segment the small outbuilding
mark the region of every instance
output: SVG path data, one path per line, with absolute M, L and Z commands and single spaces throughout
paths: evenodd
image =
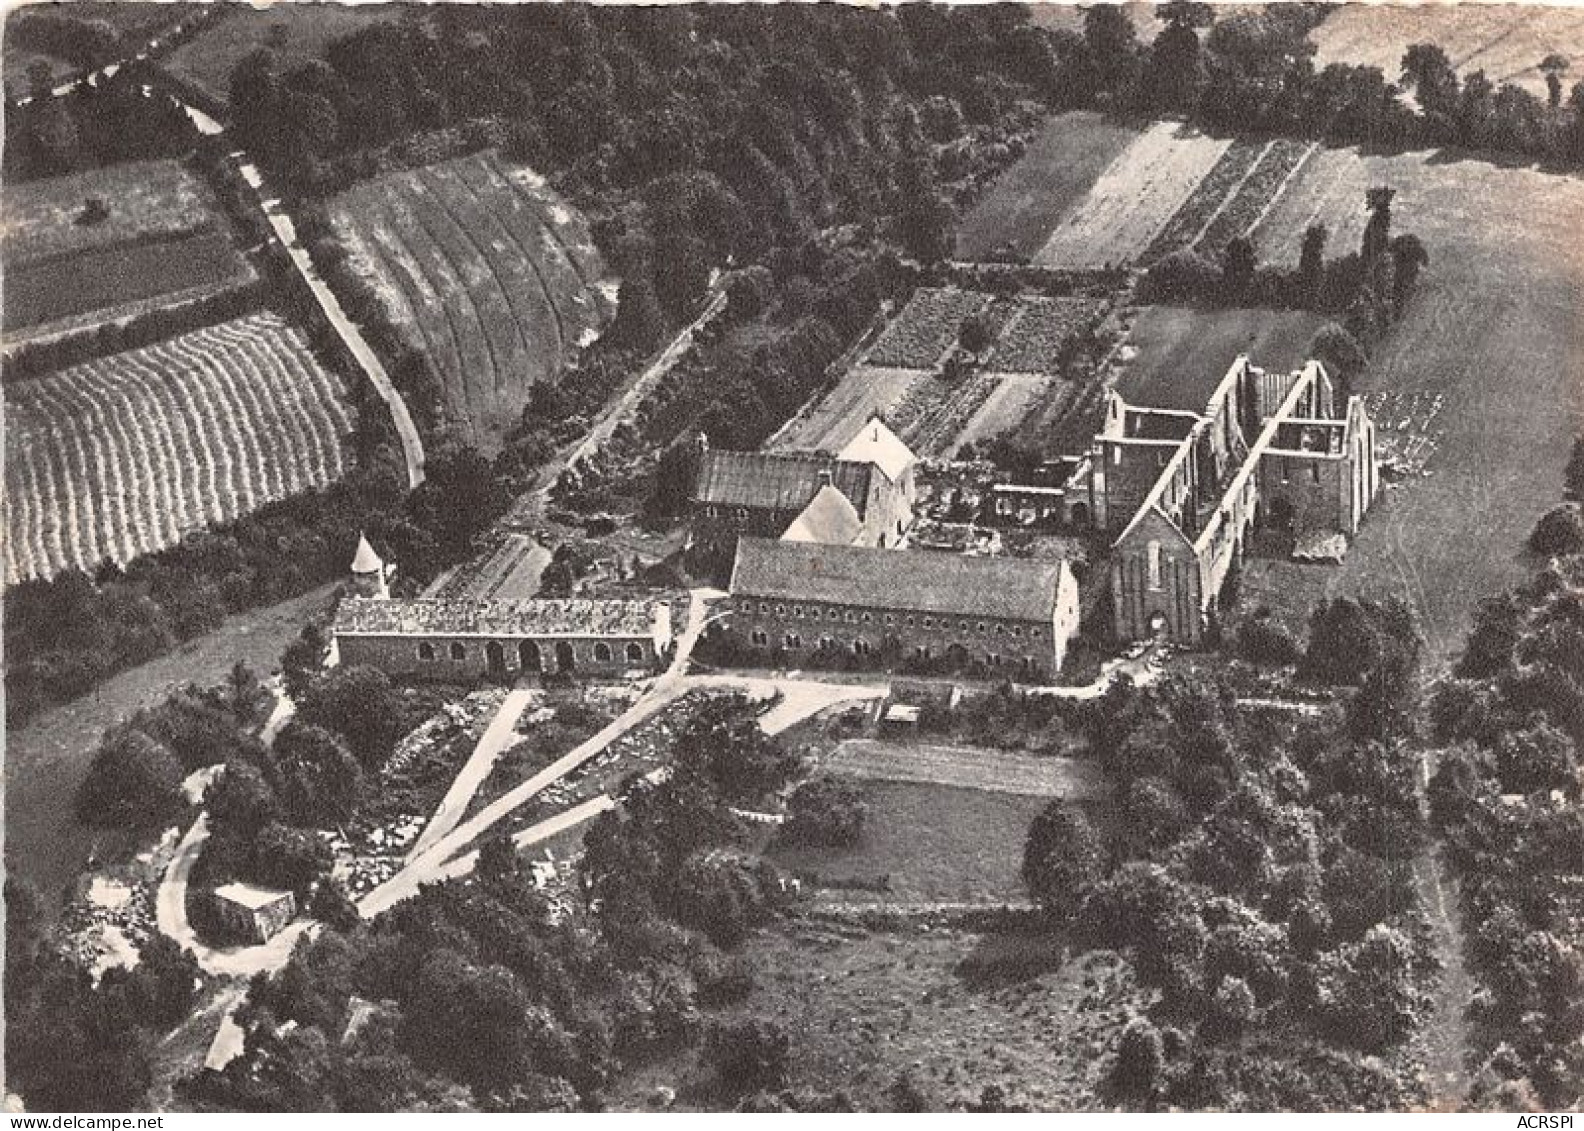
M 264 943 L 284 929 L 296 915 L 296 902 L 292 892 L 265 888 L 234 881 L 213 891 L 213 906 L 226 931 L 234 937 L 256 944 Z

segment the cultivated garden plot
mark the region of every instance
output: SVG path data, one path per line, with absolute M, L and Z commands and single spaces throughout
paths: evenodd
M 989 367 L 998 373 L 1055 375 L 1061 372 L 1064 353 L 1081 333 L 1092 327 L 1104 311 L 1104 303 L 1098 299 L 1074 297 L 1051 298 L 1029 295 L 1019 299 L 1017 309 L 1005 325 L 995 344 Z
M 1213 219 L 1219 215 L 1230 193 L 1238 188 L 1262 156 L 1267 143 L 1238 139 L 1225 151 L 1168 222 L 1157 234 L 1142 257 L 1141 262 L 1147 265 L 1167 255 L 1193 245 Z
M 1262 151 L 1258 161 L 1207 227 L 1196 245 L 1196 250 L 1214 260 L 1233 239 L 1249 234 L 1265 216 L 1305 163 L 1319 148 L 1317 143 L 1288 139 L 1279 139 L 1269 143 Z
M 942 363 L 947 352 L 957 341 L 963 320 L 986 309 L 991 301 L 989 295 L 952 287 L 938 288 L 922 287 L 916 290 L 905 307 L 886 329 L 864 359 L 869 366 L 923 370 L 932 370 Z
M 601 265 L 582 218 L 537 179 L 506 166 L 493 151 L 387 176 L 360 185 L 335 199 L 331 219 L 346 240 L 353 268 L 378 290 L 397 328 L 428 354 L 441 380 L 448 411 L 476 446 L 493 453 L 505 432 L 517 424 L 534 383 L 554 377 L 567 357 L 597 336 L 611 313 Z
M 1230 140 L 1210 137 L 1178 122 L 1156 122 L 1143 132 L 1098 178 L 1083 200 L 1069 213 L 1034 259 L 1039 265 L 1067 268 L 1096 268 L 1133 262 L 1148 248 L 1155 237 L 1231 145 Z
M 50 576 L 70 566 L 91 571 L 106 559 L 120 563 L 174 544 L 189 531 L 234 519 L 267 503 L 335 482 L 345 467 L 343 440 L 353 425 L 339 380 L 320 366 L 302 333 L 269 311 L 216 325 L 153 345 L 7 385 L 5 570 L 8 581 Z

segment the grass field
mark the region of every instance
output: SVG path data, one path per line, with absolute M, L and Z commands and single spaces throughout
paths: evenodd
M 332 41 L 367 27 L 395 20 L 400 9 L 390 4 L 350 5 L 294 1 L 257 9 L 237 4 L 235 11 L 205 29 L 167 56 L 165 69 L 191 83 L 222 103 L 228 102 L 230 72 L 248 53 L 265 46 L 277 54 L 284 70 L 322 56 Z
M 1049 798 L 1062 797 L 1080 801 L 1100 800 L 1108 794 L 1097 763 L 1061 757 L 1039 757 L 977 747 L 891 742 L 868 739 L 851 739 L 843 742 L 821 767 L 824 772 L 866 780 L 917 782 Z
M 149 309 L 213 295 L 252 283 L 257 274 L 238 247 L 216 200 L 196 174 L 176 161 L 133 162 L 72 175 L 4 187 L 6 219 L 0 250 L 6 273 L 3 325 L 14 341 L 99 325 Z M 77 222 L 87 199 L 99 198 L 108 206 L 108 217 L 92 226 Z
M 602 283 L 603 267 L 584 220 L 529 171 L 508 167 L 492 152 L 394 174 L 358 186 L 333 201 L 331 218 L 347 240 L 354 267 L 380 290 L 398 327 L 428 353 L 442 380 L 449 414 L 478 448 L 493 454 L 505 432 L 517 424 L 533 383 L 554 378 L 571 353 L 594 338 L 609 318 L 611 304 Z
M 1256 309 L 1201 310 L 1181 307 L 1153 306 L 1140 309 L 1128 337 L 1123 355 L 1126 359 L 1116 390 L 1129 403 L 1142 406 L 1197 411 L 1204 409 L 1211 393 L 1239 354 L 1248 353 L 1254 363 L 1266 369 L 1285 370 L 1299 366 L 1313 334 L 1327 319 L 1311 312 Z
M 1399 78 L 1401 60 L 1409 45 L 1432 42 L 1442 48 L 1461 76 L 1482 69 L 1493 84 L 1514 83 L 1543 98 L 1547 87 L 1537 64 L 1549 54 L 1558 53 L 1577 61 L 1584 57 L 1584 9 L 1534 5 L 1518 9 L 1502 4 L 1348 4 L 1339 6 L 1308 35 L 1316 46 L 1315 69 L 1333 62 L 1378 66 L 1389 82 Z M 1577 74 L 1564 75 L 1565 87 L 1578 80 Z
M 784 869 L 818 876 L 822 886 L 839 887 L 841 900 L 919 903 L 940 901 L 985 904 L 1023 901 L 1026 897 L 1018 872 L 1029 825 L 1048 800 L 1040 797 L 912 782 L 861 780 L 858 784 L 871 809 L 861 845 L 847 849 L 774 848 L 770 856 Z M 845 888 L 847 881 L 865 883 L 889 876 L 889 890 L 874 892 Z
M 1131 262 L 1148 248 L 1158 232 L 1168 223 L 1230 146 L 1230 139 L 1209 137 L 1180 122 L 1157 122 L 1146 129 L 1110 163 L 1076 204 L 1068 210 L 1033 259 L 1039 265 L 1072 268 L 1092 268 Z
M 1460 649 L 1473 603 L 1525 577 L 1521 547 L 1535 520 L 1559 498 L 1561 472 L 1574 436 L 1584 424 L 1584 395 L 1578 359 L 1584 356 L 1584 251 L 1575 233 L 1584 229 L 1584 178 L 1424 152 L 1366 156 L 1351 148 L 1316 153 L 1255 233 L 1263 258 L 1294 263 L 1304 228 L 1318 220 L 1332 230 L 1331 255 L 1355 248 L 1364 223 L 1364 191 L 1375 184 L 1395 187 L 1394 231 L 1418 234 L 1431 260 L 1403 317 L 1378 348 L 1359 390 L 1408 434 L 1433 433 L 1436 441 L 1420 475 L 1391 487 L 1377 504 L 1341 568 L 1315 571 L 1283 563 L 1262 564 L 1246 599 L 1293 604 L 1296 619 L 1324 592 L 1403 596 L 1417 608 L 1434 658 L 1447 659 Z M 1169 388 L 1173 373 L 1203 366 L 1213 374 L 1250 334 L 1254 357 L 1269 365 L 1290 363 L 1307 339 L 1301 317 L 1274 312 L 1145 312 L 1134 331 L 1140 386 L 1159 373 L 1157 388 Z M 1435 417 L 1403 421 L 1393 405 Z
M 973 208 L 963 220 L 956 235 L 956 254 L 959 259 L 979 260 L 1010 248 L 1018 258 L 1027 259 L 1037 252 L 1064 213 L 1081 199 L 1104 169 L 1139 135 L 1136 127 L 1117 122 L 1091 111 L 1078 111 L 1055 116 L 1030 143 L 1023 157 Z
M 982 935 L 952 928 L 874 933 L 842 925 L 795 921 L 752 938 L 744 951 L 757 983 L 746 1001 L 710 1015 L 732 1020 L 767 1019 L 782 1027 L 791 1039 L 790 1086 L 849 1094 L 862 1110 L 889 1110 L 885 1093 L 905 1071 L 926 1091 L 933 1111 L 977 1102 L 985 1085 L 1000 1085 L 1008 1102 L 1048 1111 L 1095 1109 L 1096 1091 L 1125 1021 L 1149 1003 L 1115 955 L 1089 954 L 1067 957 L 1058 940 L 1037 936 Z M 699 1071 L 693 1054 L 657 1064 L 624 1080 L 611 1106 L 618 1111 L 643 1105 L 658 1085 L 676 1086 Z M 966 959 L 1020 970 L 984 984 L 971 981 L 960 967 Z
M 187 333 L 146 348 L 114 355 L 6 385 L 6 515 L 5 570 L 7 581 L 53 574 L 72 565 L 92 572 L 106 558 L 122 563 L 170 545 L 192 530 L 237 517 L 269 502 L 334 482 L 343 473 L 343 440 L 353 423 L 339 380 L 320 366 L 302 333 L 269 311 Z

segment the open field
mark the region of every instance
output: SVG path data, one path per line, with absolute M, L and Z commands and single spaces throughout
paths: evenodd
M 1046 1111 L 1097 1109 L 1096 1091 L 1126 1019 L 1148 1007 L 1148 995 L 1135 987 L 1130 970 L 1116 956 L 1091 953 L 1068 957 L 1059 939 L 1032 935 L 983 935 L 953 928 L 872 933 L 856 927 L 805 920 L 756 935 L 744 949 L 757 986 L 744 1001 L 717 1014 L 726 1020 L 765 1019 L 780 1025 L 791 1037 L 790 1086 L 848 1094 L 865 1110 L 888 1110 L 884 1093 L 906 1071 L 931 1097 L 931 1110 L 945 1110 L 977 1101 L 985 1085 L 998 1084 L 1008 1102 Z M 695 1053 L 661 1063 L 624 1081 L 611 1106 L 618 1111 L 642 1105 L 658 1084 L 674 1086 L 689 1073 Z M 989 968 L 989 979 L 981 985 L 964 976 L 963 960 Z
M 1036 757 L 977 747 L 892 742 L 868 739 L 852 739 L 843 741 L 821 768 L 826 772 L 856 779 L 930 783 L 959 788 L 984 790 L 1049 798 L 1062 797 L 1079 801 L 1099 800 L 1108 795 L 1098 763 L 1061 757 Z
M 1277 605 L 1290 598 L 1301 616 L 1319 593 L 1401 595 L 1417 608 L 1435 660 L 1446 660 L 1459 650 L 1475 600 L 1503 589 L 1527 575 L 1521 547 L 1536 519 L 1560 497 L 1561 471 L 1584 416 L 1579 360 L 1584 354 L 1584 255 L 1576 233 L 1584 229 L 1584 178 L 1425 152 L 1381 156 L 1336 149 L 1317 152 L 1260 227 L 1256 239 L 1266 259 L 1293 263 L 1306 225 L 1318 220 L 1332 230 L 1331 254 L 1354 249 L 1362 230 L 1364 190 L 1376 184 L 1395 187 L 1394 231 L 1418 234 L 1431 258 L 1405 314 L 1378 348 L 1359 388 L 1394 426 L 1385 446 L 1407 450 L 1417 434 L 1428 438 L 1423 473 L 1387 490 L 1340 568 L 1316 572 L 1271 562 L 1264 597 Z M 1185 312 L 1142 317 L 1134 332 L 1143 357 L 1204 357 L 1205 343 L 1223 335 L 1230 346 L 1243 331 L 1225 320 L 1248 318 L 1263 328 L 1251 352 L 1265 364 L 1286 364 L 1293 355 L 1270 356 L 1285 344 L 1301 350 L 1300 333 L 1280 334 L 1282 314 L 1235 311 L 1197 315 Z M 1155 366 L 1165 374 L 1181 362 L 1164 360 Z
M 1067 212 L 1033 260 L 1040 265 L 1070 268 L 1094 268 L 1131 262 L 1140 256 L 1232 144 L 1230 140 L 1209 137 L 1179 122 L 1154 122 L 1102 172 L 1081 200 Z
M 956 236 L 956 257 L 971 260 L 990 258 L 1009 249 L 1017 258 L 1026 259 L 1037 252 L 1064 213 L 1081 199 L 1100 174 L 1138 135 L 1137 129 L 1092 111 L 1076 111 L 1055 116 L 1033 140 L 1017 164 L 998 180 L 962 221 Z
M 5 187 L 7 221 L 0 249 L 6 272 L 3 324 L 13 342 L 126 318 L 155 306 L 167 307 L 253 284 L 257 274 L 236 245 L 227 222 L 211 192 L 193 172 L 175 161 L 146 161 Z M 91 226 L 78 221 L 87 199 L 103 200 L 110 214 Z
M 1125 401 L 1140 406 L 1199 411 L 1205 407 L 1211 393 L 1239 354 L 1247 353 L 1255 364 L 1270 370 L 1289 370 L 1302 364 L 1309 341 L 1327 318 L 1311 312 L 1258 309 L 1201 310 L 1174 306 L 1149 306 L 1139 310 L 1121 356 L 1126 360 L 1116 388 Z
M 331 483 L 343 474 L 343 439 L 353 425 L 340 382 L 315 360 L 302 333 L 269 311 L 202 329 L 150 346 L 6 385 L 6 580 L 51 575 L 72 565 L 91 571 L 105 558 L 119 562 L 169 546 L 189 531 L 237 517 L 272 501 Z
M 969 443 L 978 445 L 992 441 L 1015 429 L 1052 396 L 1060 396 L 1060 387 L 1066 384 L 1061 378 L 1031 375 L 1001 375 L 995 389 L 968 421 L 956 437 L 956 450 Z
M 870 807 L 862 842 L 854 848 L 810 848 L 772 847 L 771 856 L 784 869 L 819 877 L 816 886 L 838 886 L 841 899 L 863 902 L 960 902 L 983 904 L 1025 901 L 1025 892 L 1018 873 L 1029 824 L 1049 800 L 1041 797 L 919 783 L 856 779 Z M 869 883 L 888 876 L 890 886 L 883 892 L 848 889 L 847 882 Z
M 222 104 L 228 102 L 230 71 L 249 53 L 265 45 L 279 57 L 285 70 L 322 56 L 334 40 L 368 27 L 395 20 L 399 11 L 392 5 L 346 5 L 330 3 L 291 2 L 260 9 L 239 5 L 232 13 L 214 23 L 172 52 L 165 61 L 165 68 L 179 78 L 192 83 Z
M 493 454 L 505 432 L 517 424 L 535 382 L 554 379 L 571 353 L 594 338 L 609 318 L 611 304 L 601 285 L 603 267 L 584 220 L 529 171 L 510 168 L 491 152 L 386 176 L 357 186 L 332 202 L 331 218 L 346 240 L 353 268 L 377 287 L 399 329 L 427 352 L 442 382 L 449 413 L 476 447 Z
M 1099 299 L 1074 297 L 1054 298 L 1026 296 L 1018 300 L 1017 308 L 1004 326 L 994 345 L 989 367 L 999 373 L 1034 374 L 1050 375 L 1060 373 L 1064 348 L 1098 320 L 1105 306 Z
M 1432 43 L 1441 47 L 1461 76 L 1482 69 L 1493 84 L 1513 83 L 1544 99 L 1547 90 L 1538 63 L 1549 54 L 1560 53 L 1576 62 L 1584 57 L 1584 9 L 1530 5 L 1519 11 L 1503 4 L 1451 4 L 1398 5 L 1350 4 L 1337 7 L 1308 37 L 1318 47 L 1314 62 L 1317 70 L 1333 62 L 1378 66 L 1389 82 L 1398 79 L 1402 57 L 1412 44 Z M 1577 80 L 1576 75 L 1564 75 L 1565 86 Z

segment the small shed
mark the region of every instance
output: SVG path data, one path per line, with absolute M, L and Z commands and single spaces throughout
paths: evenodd
M 213 894 L 214 906 L 227 931 L 238 938 L 259 944 L 266 942 L 291 922 L 297 912 L 293 892 L 270 889 L 235 881 L 216 889 Z

